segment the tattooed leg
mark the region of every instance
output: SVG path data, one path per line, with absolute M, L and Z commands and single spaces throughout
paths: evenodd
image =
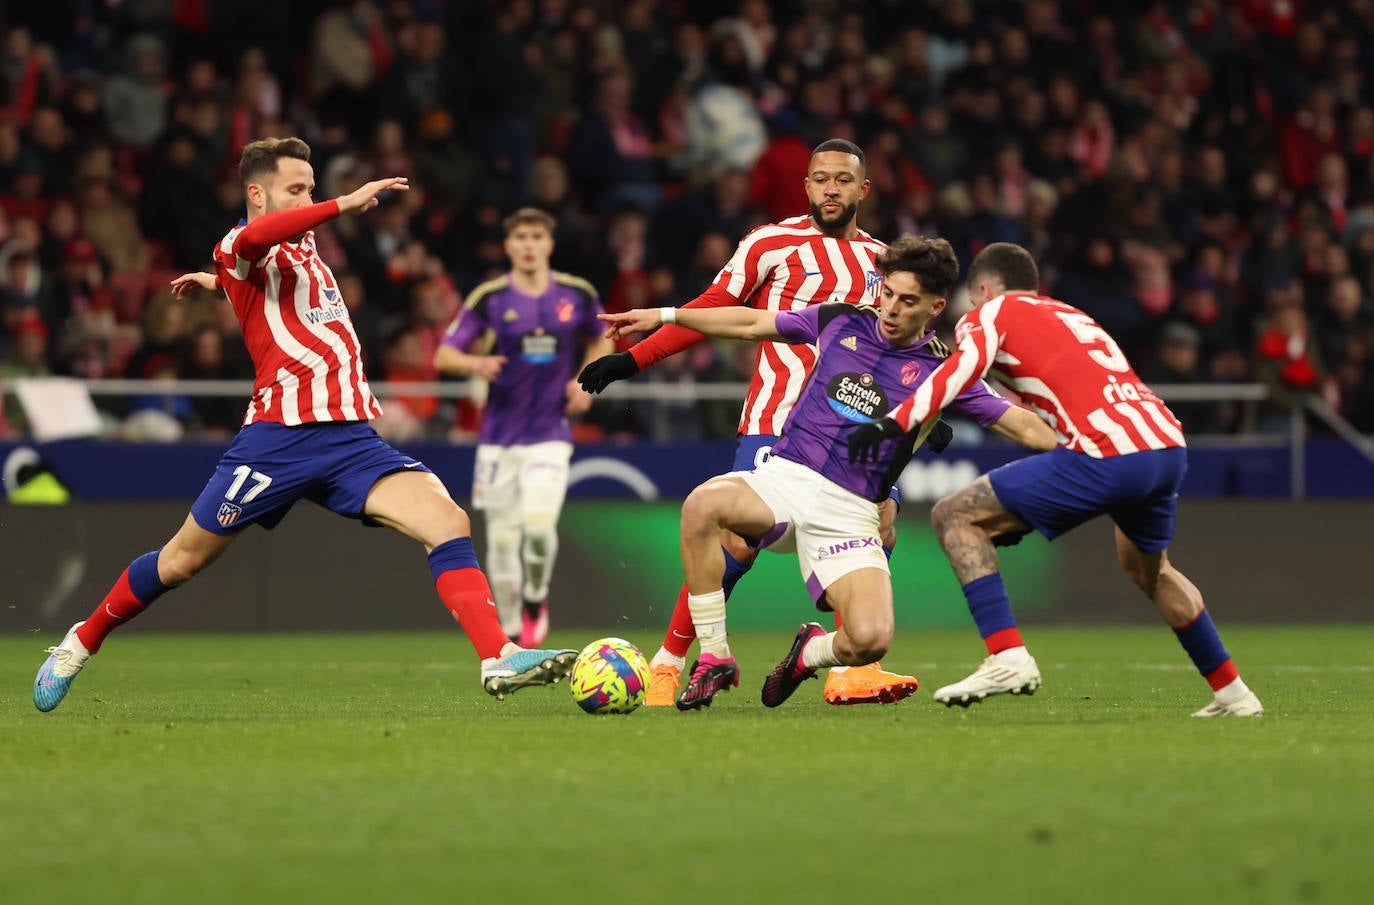
M 998 572 L 998 558 L 991 539 L 1004 532 L 1028 530 L 1028 526 L 1002 506 L 985 474 L 969 486 L 940 500 L 932 510 L 932 522 L 941 545 L 945 551 L 961 585 Z

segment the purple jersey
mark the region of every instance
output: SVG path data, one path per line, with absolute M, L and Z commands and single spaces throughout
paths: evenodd
M 847 441 L 850 428 L 885 416 L 895 400 L 909 396 L 950 353 L 932 331 L 913 344 L 894 348 L 880 331 L 877 308 L 830 303 L 798 311 L 782 312 L 776 316 L 776 329 L 789 343 L 816 343 L 820 353 L 801 395 L 784 426 L 782 436 L 771 453 L 806 466 L 856 494 L 876 502 L 885 498 L 914 451 L 915 433 L 883 443 L 877 463 L 849 463 Z M 1011 404 L 981 380 L 955 399 L 947 410 L 985 427 L 999 420 Z
M 480 285 L 469 294 L 461 311 L 444 336 L 442 343 L 464 352 L 489 329 L 495 334 L 491 354 L 507 357 L 506 364 L 491 385 L 479 438 L 481 443 L 509 446 L 572 439 L 571 425 L 565 413 L 565 386 L 572 377 L 583 338 L 599 336 L 603 328 L 595 318 L 603 311 L 595 289 L 584 279 L 554 271 L 543 295 L 532 296 L 514 287 L 508 274 Z

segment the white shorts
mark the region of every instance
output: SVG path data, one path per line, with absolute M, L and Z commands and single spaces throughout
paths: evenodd
M 824 599 L 824 590 L 846 574 L 862 569 L 877 568 L 890 575 L 889 565 L 880 540 L 878 505 L 838 485 L 807 467 L 773 455 L 752 471 L 733 473 L 748 484 L 771 509 L 776 527 L 757 542 L 758 548 L 781 553 L 796 551 L 802 576 L 813 599 L 821 609 L 830 609 Z
M 551 441 L 529 445 L 505 446 L 482 444 L 477 446 L 472 497 L 473 508 L 512 516 L 532 514 L 553 515 L 555 522 L 566 497 L 572 444 L 564 441 Z

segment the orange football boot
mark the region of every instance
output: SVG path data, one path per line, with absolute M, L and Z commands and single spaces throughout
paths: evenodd
M 662 664 L 651 668 L 650 680 L 644 703 L 648 707 L 665 707 L 674 706 L 681 673 L 680 669 L 670 664 Z
M 880 663 L 876 662 L 862 666 L 830 668 L 823 691 L 825 700 L 832 705 L 848 705 L 869 703 L 885 704 L 898 702 L 915 693 L 919 687 L 919 681 L 913 676 L 901 675 L 883 670 Z

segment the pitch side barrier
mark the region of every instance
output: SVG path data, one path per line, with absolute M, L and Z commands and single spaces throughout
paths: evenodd
M 75 498 L 91 501 L 170 500 L 188 501 L 197 497 L 228 442 L 138 443 L 105 439 L 75 439 L 45 442 L 0 441 L 0 463 L 4 463 L 6 494 L 36 461 L 49 468 Z M 1190 499 L 1283 498 L 1374 499 L 1374 468 L 1353 446 L 1338 438 L 1307 438 L 1301 443 L 1301 482 L 1295 480 L 1293 446 L 1285 437 L 1248 439 L 1192 438 L 1184 494 Z M 575 450 L 569 498 L 682 498 L 703 481 L 730 468 L 734 445 L 729 441 L 668 444 L 650 443 L 581 445 Z M 912 502 L 933 501 L 964 486 L 980 474 L 1023 455 L 1023 449 L 998 443 L 974 447 L 955 444 L 940 457 L 921 450 L 898 481 L 904 498 Z M 440 443 L 396 444 L 431 467 L 458 498 L 470 495 L 475 446 Z M 976 427 L 955 423 L 956 434 L 976 435 Z
M 78 380 L 58 378 L 14 383 L 43 388 L 44 394 L 16 394 L 36 401 L 35 424 L 48 424 L 47 435 L 72 438 L 59 440 L 19 439 L 0 441 L 0 461 L 10 474 L 35 457 L 47 464 L 76 497 L 88 500 L 187 500 L 196 496 L 228 442 L 135 443 L 118 439 L 119 426 L 102 437 L 84 436 L 106 429 L 91 404 L 91 397 L 129 396 L 219 396 L 246 399 L 252 390 L 247 381 L 190 381 Z M 1311 416 L 1328 424 L 1333 437 L 1308 437 L 1304 411 L 1294 410 L 1283 433 L 1215 436 L 1189 435 L 1189 471 L 1183 492 L 1191 498 L 1374 498 L 1374 440 L 1362 436 L 1318 398 L 1307 403 Z M 732 441 L 704 443 L 606 443 L 580 446 L 575 453 L 571 497 L 681 497 L 707 478 L 727 468 L 733 457 Z M 910 501 L 932 501 L 967 484 L 974 476 L 1024 454 L 969 424 L 956 424 L 955 444 L 941 457 L 921 451 L 901 478 L 901 491 Z M 747 386 L 723 383 L 670 384 L 643 377 L 610 387 L 597 405 L 634 405 L 642 415 L 656 404 L 670 404 L 678 414 L 685 402 L 741 399 Z M 1257 406 L 1268 394 L 1262 384 L 1157 386 L 1165 401 L 1213 401 L 1235 406 L 1243 424 L 1255 424 Z M 396 444 L 431 465 L 457 497 L 470 493 L 474 446 L 432 443 Z M 373 383 L 379 397 L 430 396 L 451 399 L 479 396 L 482 386 L 469 381 L 428 383 Z M 84 407 L 87 418 L 52 418 L 53 410 Z

